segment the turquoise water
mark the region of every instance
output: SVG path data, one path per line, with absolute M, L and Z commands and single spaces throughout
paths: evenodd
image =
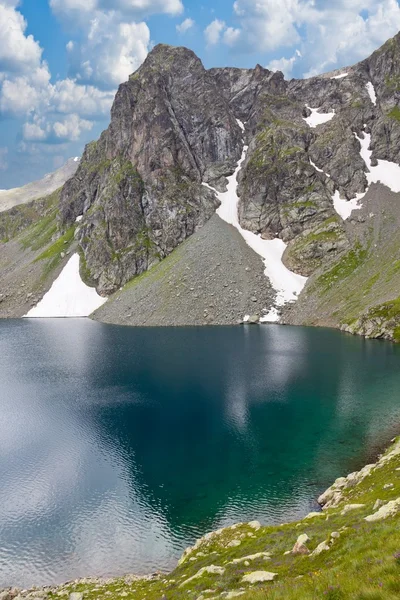
M 0 586 L 44 584 L 90 575 L 117 575 L 129 572 L 140 573 L 173 567 L 182 550 L 205 532 L 238 521 L 258 519 L 264 523 L 276 523 L 301 517 L 315 507 L 315 497 L 338 476 L 360 467 L 400 429 L 400 348 L 388 343 L 354 338 L 334 331 L 276 326 L 257 327 L 128 329 L 83 320 L 0 321 Z

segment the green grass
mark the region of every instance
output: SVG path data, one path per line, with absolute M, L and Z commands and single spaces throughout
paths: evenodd
M 388 114 L 388 116 L 392 119 L 396 120 L 396 121 L 400 122 L 400 108 L 397 106 L 395 106 Z
M 51 242 L 53 236 L 57 234 L 57 210 L 55 207 L 52 212 L 46 216 L 42 218 L 36 223 L 29 227 L 24 233 L 21 239 L 21 244 L 25 249 L 29 248 L 34 251 L 39 250 Z
M 400 453 L 378 464 L 361 482 L 345 489 L 340 504 L 335 508 L 329 508 L 320 515 L 297 522 L 254 529 L 248 524 L 241 524 L 217 532 L 203 539 L 186 555 L 185 559 L 173 572 L 146 579 L 120 578 L 99 583 L 98 581 L 67 584 L 48 594 L 48 598 L 55 600 L 73 591 L 83 592 L 85 600 L 116 600 L 122 597 L 128 600 L 159 600 L 164 597 L 170 600 L 197 600 L 201 595 L 205 598 L 222 598 L 224 593 L 236 590 L 245 592 L 239 597 L 245 600 L 321 600 L 327 598 L 331 600 L 394 600 L 400 598 L 400 515 L 372 523 L 365 521 L 364 517 L 374 512 L 373 506 L 377 498 L 385 502 L 400 497 L 400 460 Z M 331 532 L 340 532 L 340 537 L 334 541 L 329 550 L 317 556 L 284 554 L 292 548 L 299 534 L 305 533 L 309 536 L 308 549 L 313 551 L 321 541 L 331 540 Z M 244 574 L 257 570 L 266 570 L 277 574 L 274 582 L 252 585 L 242 584 Z M 232 563 L 233 559 L 242 558 L 259 552 L 270 552 L 270 559 L 258 558 L 248 565 Z M 223 575 L 207 573 L 189 582 L 184 582 L 210 564 L 225 568 Z M 341 514 L 344 506 L 349 503 L 366 505 L 345 515 Z M 232 540 L 240 540 L 240 545 L 235 547 L 228 546 Z M 384 489 L 385 483 L 393 483 L 393 488 Z M 391 449 L 400 448 L 400 438 Z
M 61 254 L 62 252 L 66 253 L 69 249 L 74 240 L 74 236 L 76 225 L 71 226 L 66 232 L 43 251 L 40 255 L 35 258 L 34 262 L 39 262 L 44 261 L 43 272 L 42 278 L 46 278 L 51 271 L 58 267 L 62 260 Z
M 353 274 L 365 261 L 368 255 L 368 248 L 363 247 L 360 243 L 357 243 L 352 250 L 351 250 L 340 259 L 331 269 L 319 276 L 314 285 L 320 289 L 320 293 L 324 294 L 334 285 L 339 281 L 343 280 Z

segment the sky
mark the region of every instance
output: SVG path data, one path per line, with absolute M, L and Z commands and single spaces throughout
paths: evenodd
M 68 158 L 81 155 L 86 143 L 96 138 L 108 126 L 110 109 L 118 85 L 137 69 L 156 43 L 188 46 L 201 58 L 206 68 L 217 66 L 254 67 L 257 63 L 272 70 L 282 70 L 286 77 L 308 77 L 362 60 L 400 30 L 400 8 L 398 0 L 235 0 L 67 0 L 0 0 L 0 190 L 20 186 L 60 167 Z

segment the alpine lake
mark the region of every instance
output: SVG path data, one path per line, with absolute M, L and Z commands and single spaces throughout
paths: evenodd
M 0 320 L 0 587 L 45 585 L 87 576 L 116 576 L 128 573 L 144 574 L 173 568 L 185 548 L 207 532 L 237 522 L 257 520 L 266 525 L 298 519 L 317 508 L 316 497 L 336 479 L 369 463 L 400 429 L 400 346 L 380 341 L 370 341 L 326 329 L 284 327 L 279 325 L 187 328 L 128 328 L 105 325 L 86 319 Z

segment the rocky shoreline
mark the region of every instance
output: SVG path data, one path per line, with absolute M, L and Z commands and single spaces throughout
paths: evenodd
M 60 585 L 36 586 L 26 589 L 11 587 L 0 590 L 0 600 L 49 600 L 57 597 L 72 600 L 83 600 L 86 587 L 90 589 L 90 595 L 96 594 L 124 598 L 136 592 L 136 587 L 159 582 L 162 586 L 176 581 L 170 578 L 172 574 L 157 572 L 143 576 L 132 575 L 116 578 L 93 577 L 73 580 Z M 400 472 L 400 467 L 393 468 L 400 458 L 400 437 L 392 439 L 392 444 L 387 451 L 380 455 L 375 463 L 368 464 L 360 470 L 339 478 L 319 496 L 318 501 L 322 512 L 312 512 L 305 516 L 300 522 L 283 524 L 279 528 L 295 527 L 295 532 L 299 528 L 306 530 L 309 523 L 327 521 L 339 507 L 341 516 L 352 515 L 367 508 L 368 504 L 349 501 L 359 485 L 368 480 L 375 474 L 389 467 L 396 472 Z M 265 528 L 257 521 L 246 523 L 238 523 L 228 527 L 207 533 L 184 551 L 177 565 L 177 570 L 200 557 L 216 554 L 214 547 L 225 538 L 224 547 L 233 549 L 241 545 L 241 540 L 248 538 L 254 539 L 264 529 L 273 529 L 273 527 Z M 288 555 L 300 555 L 314 557 L 329 551 L 347 528 L 346 525 L 337 532 L 331 533 L 329 538 L 321 543 L 311 552 L 308 546 L 310 539 L 306 533 L 299 534 L 293 548 L 283 554 Z M 400 515 L 400 497 L 387 501 L 377 498 L 371 510 L 363 517 L 365 522 L 374 523 Z M 244 562 L 246 567 L 254 560 L 270 560 L 270 552 L 259 552 L 239 559 L 234 559 L 232 563 Z M 180 584 L 180 588 L 204 573 L 217 573 L 218 568 L 222 574 L 223 567 L 204 567 L 193 576 Z M 390 481 L 382 485 L 382 492 L 387 491 L 391 496 L 397 486 Z M 218 598 L 232 598 L 243 594 L 231 591 L 231 595 L 222 593 Z M 268 580 L 255 577 L 253 583 Z M 376 486 L 374 481 L 370 487 L 370 491 Z

